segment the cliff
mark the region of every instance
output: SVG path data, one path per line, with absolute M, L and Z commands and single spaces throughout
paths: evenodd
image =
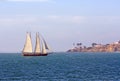
M 92 46 L 91 47 L 81 46 L 81 44 L 76 44 L 78 45 L 73 48 L 68 50 L 67 52 L 115 52 L 119 51 L 120 53 L 120 41 L 118 42 L 117 42 L 109 44 L 104 45 L 100 44 L 92 43 Z

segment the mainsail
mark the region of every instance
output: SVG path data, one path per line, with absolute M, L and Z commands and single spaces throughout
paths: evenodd
M 48 49 L 49 51 L 49 48 L 45 40 L 44 39 L 43 37 L 44 46 L 45 44 L 45 49 Z
M 40 53 L 41 52 L 40 49 L 41 51 L 40 46 L 40 42 L 39 33 L 36 33 L 36 42 L 35 49 L 35 53 Z
M 26 40 L 23 51 L 23 53 L 32 53 L 33 51 L 32 52 L 32 47 L 31 34 L 29 33 L 27 33 Z

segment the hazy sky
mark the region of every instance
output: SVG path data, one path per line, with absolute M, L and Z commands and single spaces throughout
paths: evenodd
M 31 32 L 32 36 L 32 41 L 34 45 L 35 41 L 35 32 L 40 32 L 46 40 L 51 48 L 55 51 L 65 51 L 70 48 L 72 48 L 73 43 L 80 42 L 84 43 L 82 44 L 88 46 L 93 42 L 105 44 L 120 40 L 120 0 L 0 0 L 0 52 L 18 52 L 22 51 L 25 42 L 26 34 L 27 31 Z

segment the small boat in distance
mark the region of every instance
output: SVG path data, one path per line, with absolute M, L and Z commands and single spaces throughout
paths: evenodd
M 49 48 L 46 42 L 43 37 L 40 38 L 39 36 L 39 33 L 36 33 L 36 44 L 35 44 L 35 49 L 33 53 L 33 48 L 32 48 L 33 46 L 32 46 L 31 34 L 27 32 L 27 35 L 26 35 L 26 41 L 22 52 L 23 56 L 47 56 L 48 54 L 47 50 L 49 50 Z M 41 40 L 40 39 L 41 39 Z

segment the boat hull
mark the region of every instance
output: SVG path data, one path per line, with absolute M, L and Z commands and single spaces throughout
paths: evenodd
M 23 53 L 23 56 L 47 56 L 48 54 L 49 53 L 44 54 L 40 53 Z

